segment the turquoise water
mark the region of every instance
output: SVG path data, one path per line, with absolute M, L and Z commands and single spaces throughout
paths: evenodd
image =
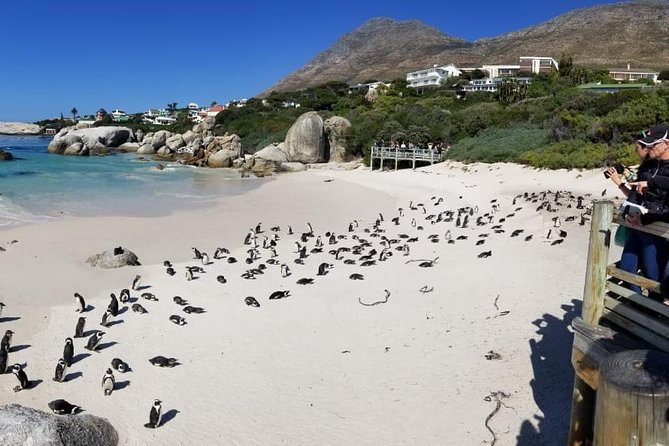
M 222 169 L 201 169 L 169 162 L 162 163 L 166 168 L 160 171 L 155 168 L 158 162 L 138 160 L 137 154 L 120 154 L 105 156 L 77 157 L 48 154 L 47 149 L 50 138 L 38 137 L 13 137 L 0 135 L 0 148 L 10 150 L 16 160 L 0 163 L 0 227 L 14 224 L 52 219 L 63 215 L 90 216 L 108 215 L 137 216 L 165 215 L 174 210 L 204 207 L 217 197 L 241 194 L 259 185 L 260 181 L 253 179 L 240 179 L 238 172 Z

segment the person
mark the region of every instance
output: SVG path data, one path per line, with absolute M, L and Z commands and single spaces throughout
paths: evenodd
M 629 225 L 636 226 L 649 224 L 656 221 L 669 221 L 669 125 L 661 124 L 651 128 L 638 142 L 648 149 L 650 158 L 657 161 L 656 167 L 644 177 L 640 177 L 629 185 L 643 198 L 643 205 L 649 211 L 645 213 L 629 213 L 625 216 L 625 220 Z M 651 280 L 662 282 L 669 272 L 667 268 L 667 240 L 661 237 L 633 230 L 632 234 L 639 234 L 632 243 L 631 249 L 635 249 L 642 253 L 644 275 Z M 649 291 L 649 297 L 659 300 L 664 300 L 662 295 Z
M 652 236 L 642 232 L 630 229 L 627 234 L 627 238 L 624 245 L 622 254 L 618 266 L 621 270 L 636 274 L 641 270 L 644 277 L 659 276 L 659 269 L 654 267 L 657 263 L 657 254 L 656 243 Z M 657 169 L 658 161 L 650 158 L 649 148 L 638 141 L 635 145 L 635 151 L 640 161 L 635 180 L 642 181 L 650 178 Z M 623 176 L 611 165 L 605 172 L 611 181 L 615 184 L 628 200 L 634 200 L 636 193 Z M 637 293 L 641 293 L 641 288 L 637 285 L 628 284 L 629 288 Z

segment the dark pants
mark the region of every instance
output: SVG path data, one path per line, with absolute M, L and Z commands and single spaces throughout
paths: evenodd
M 656 281 L 660 281 L 665 273 L 669 273 L 665 268 L 667 263 L 666 256 L 666 250 L 667 244 L 666 240 L 660 237 L 631 229 L 624 247 L 619 266 L 622 270 L 636 274 L 641 270 L 644 277 Z M 641 287 L 632 284 L 629 288 L 638 293 L 641 293 Z M 657 293 L 649 293 L 649 297 L 661 300 Z

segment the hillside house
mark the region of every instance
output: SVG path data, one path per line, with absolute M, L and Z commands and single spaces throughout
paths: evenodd
M 626 68 L 613 68 L 609 69 L 609 74 L 614 80 L 619 81 L 628 81 L 633 82 L 637 81 L 641 79 L 646 79 L 651 80 L 656 83 L 658 83 L 658 79 L 659 73 L 653 70 L 645 69 L 632 69 L 629 63 Z
M 482 65 L 480 70 L 486 73 L 489 78 L 496 78 L 506 76 L 513 76 L 517 75 L 520 70 L 520 65 L 510 65 Z
M 519 67 L 519 71 L 524 72 L 530 72 L 536 74 L 542 74 L 551 72 L 559 69 L 558 61 L 550 57 L 524 56 L 519 57 L 520 62 Z
M 461 88 L 466 92 L 474 92 L 478 91 L 489 92 L 497 92 L 499 88 L 500 83 L 505 80 L 512 79 L 522 85 L 531 83 L 531 78 L 525 77 L 513 77 L 505 76 L 507 77 L 502 77 L 478 79 L 472 80 L 467 84 L 466 84 Z
M 378 81 L 376 82 L 362 84 L 358 84 L 349 86 L 349 92 L 360 90 L 366 90 L 364 91 L 372 90 L 376 90 L 380 88 L 385 89 L 390 88 L 391 84 Z
M 439 86 L 442 82 L 451 77 L 458 77 L 463 73 L 454 64 L 448 64 L 450 65 L 441 66 L 435 65 L 430 68 L 414 71 L 406 74 L 407 87 L 416 88 Z

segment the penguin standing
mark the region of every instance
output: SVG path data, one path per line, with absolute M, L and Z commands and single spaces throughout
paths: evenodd
M 200 251 L 195 247 L 190 248 L 192 249 L 194 257 L 194 259 L 201 259 L 201 256 L 202 258 Z
M 110 296 L 111 300 L 108 306 L 107 311 L 107 312 L 111 313 L 111 315 L 115 317 L 118 315 L 119 303 L 114 293 L 111 293 Z
M 136 276 L 133 281 L 132 284 L 131 288 L 134 290 L 138 290 L 141 277 L 140 275 L 136 275 Z
M 150 411 L 149 419 L 149 423 L 145 423 L 145 427 L 153 429 L 159 427 L 161 423 L 162 414 L 161 401 L 157 399 L 155 399 L 152 407 Z
M 18 392 L 18 391 L 26 389 L 30 387 L 31 383 L 28 379 L 26 374 L 22 368 L 20 364 L 14 364 L 11 369 L 19 381 L 19 385 L 14 387 L 14 392 Z
M 74 337 L 76 338 L 83 337 L 85 322 L 86 322 L 86 318 L 84 317 L 80 317 L 75 328 L 75 332 Z
M 72 364 L 74 355 L 73 340 L 69 337 L 65 339 L 65 344 L 63 352 L 63 358 L 65 362 L 65 363 L 69 368 Z
M 281 264 L 281 274 L 284 279 L 290 275 L 290 270 L 288 266 L 284 263 L 285 264 Z
M 122 289 L 120 293 L 119 298 L 120 302 L 125 303 L 129 302 L 130 296 L 129 290 L 127 289 Z
M 193 274 L 192 270 L 188 267 L 186 269 L 186 280 L 189 281 L 193 280 Z
M 0 303 L 0 317 L 1 319 L 3 309 L 5 306 L 5 304 L 1 302 Z
M 74 296 L 76 300 L 77 304 L 76 312 L 85 312 L 86 306 L 85 300 L 84 300 L 83 296 L 78 293 L 74 293 Z
M 289 225 L 288 228 L 288 235 L 293 235 L 294 233 L 292 228 L 293 227 Z
M 14 332 L 10 330 L 7 330 L 4 335 L 1 341 L 0 342 L 0 350 L 2 350 L 6 352 L 9 352 L 11 342 Z
M 95 333 L 89 338 L 89 339 L 86 346 L 87 349 L 93 351 L 97 351 L 97 346 L 98 348 L 101 339 L 104 334 L 104 332 L 99 331 Z
M 62 382 L 65 380 L 65 376 L 67 371 L 67 365 L 64 359 L 60 358 L 57 363 L 53 380 L 57 382 Z
M 0 349 L 0 374 L 3 374 L 7 372 L 8 352 L 5 351 Z
M 115 379 L 113 375 L 112 369 L 108 368 L 102 380 L 102 386 L 105 397 L 111 395 L 114 389 L 115 385 Z
M 210 261 L 210 260 L 207 254 L 203 252 L 201 260 L 203 265 L 209 265 Z
M 108 309 L 107 310 L 103 315 L 100 324 L 101 325 L 104 327 L 108 327 L 110 322 L 113 317 L 113 316 L 112 312 Z

